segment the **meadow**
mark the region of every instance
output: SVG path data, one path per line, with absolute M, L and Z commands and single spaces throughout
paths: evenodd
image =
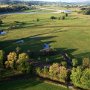
M 41 50 L 42 48 L 43 50 L 43 44 L 45 43 L 49 43 L 51 47 L 59 51 L 64 50 L 65 50 L 69 53 L 70 53 L 76 57 L 89 57 L 90 51 L 89 45 L 90 43 L 89 39 L 90 37 L 89 32 L 90 34 L 89 28 L 90 30 L 90 16 L 86 15 L 82 15 L 74 13 L 72 14 L 70 14 L 65 20 L 61 20 L 55 19 L 57 20 L 51 20 L 50 17 L 53 16 L 59 17 L 62 15 L 60 14 L 22 14 L 6 15 L 4 19 L 3 17 L 3 21 L 5 24 L 0 28 L 4 28 L 6 29 L 15 21 L 24 22 L 24 25 L 23 25 L 18 28 L 10 30 L 7 31 L 7 34 L 2 36 L 0 34 L 0 47 L 6 51 L 7 52 L 15 50 L 16 47 L 19 46 L 21 47 L 23 51 L 29 50 L 34 51 L 36 52 Z M 16 44 L 15 42 L 22 39 L 26 42 L 23 44 Z M 39 19 L 39 21 L 36 20 Z

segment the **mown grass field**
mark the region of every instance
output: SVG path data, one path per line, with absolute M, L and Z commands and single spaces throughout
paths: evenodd
M 5 24 L 0 28 L 6 28 L 10 26 L 14 21 L 24 22 L 25 24 L 21 27 L 17 29 L 15 29 L 9 30 L 7 34 L 2 36 L 0 36 L 0 47 L 6 51 L 15 50 L 15 49 L 18 45 L 18 44 L 15 43 L 16 41 L 17 40 L 22 39 L 26 42 L 23 44 L 19 44 L 20 47 L 21 46 L 23 50 L 24 51 L 25 51 L 29 49 L 33 51 L 37 51 L 41 50 L 44 43 L 48 43 L 52 46 L 51 47 L 56 49 L 59 50 L 65 49 L 66 50 L 72 54 L 77 57 L 84 57 L 89 56 L 90 52 L 90 47 L 89 49 L 90 43 L 90 24 L 90 16 L 80 15 L 75 13 L 70 15 L 64 20 L 50 20 L 51 15 L 52 16 L 54 16 L 58 17 L 62 15 L 60 14 L 24 14 L 6 15 L 6 19 L 5 17 L 3 20 Z M 38 17 L 39 21 L 37 23 L 37 19 Z M 38 36 L 35 38 L 31 38 L 35 36 Z

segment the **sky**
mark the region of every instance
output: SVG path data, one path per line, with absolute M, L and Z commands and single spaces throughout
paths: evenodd
M 58 1 L 69 2 L 79 2 L 90 1 L 90 0 L 23 0 L 26 1 L 50 1 L 50 2 L 54 1 Z

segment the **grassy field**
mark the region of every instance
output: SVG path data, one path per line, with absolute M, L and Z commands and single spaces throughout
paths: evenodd
M 7 52 L 15 50 L 16 47 L 19 46 L 21 47 L 23 51 L 31 50 L 32 51 L 39 51 L 44 47 L 42 47 L 44 43 L 49 43 L 51 47 L 56 49 L 58 51 L 65 50 L 70 54 L 74 55 L 76 57 L 89 57 L 90 51 L 90 47 L 89 49 L 90 43 L 90 39 L 89 41 L 90 35 L 90 16 L 80 15 L 81 14 L 72 13 L 74 14 L 70 14 L 65 20 L 50 20 L 50 17 L 53 16 L 59 17 L 63 14 L 24 14 L 6 15 L 6 16 L 3 20 L 5 24 L 0 28 L 7 28 L 15 21 L 24 22 L 24 25 L 19 27 L 20 28 L 16 29 L 9 30 L 7 34 L 2 36 L 0 36 L 0 47 Z M 15 42 L 19 40 L 22 39 L 26 42 L 22 44 L 16 44 Z M 57 57 L 56 57 L 52 59 L 59 58 Z M 37 23 L 37 19 L 39 19 L 39 20 Z
M 5 82 L 0 83 L 0 90 L 67 90 L 67 88 L 60 86 L 53 85 L 49 83 L 47 83 L 34 79 L 27 79 L 29 80 L 26 79 L 24 80 L 16 80 Z M 68 90 L 70 90 L 69 88 Z
M 19 14 L 5 15 L 2 20 L 3 20 L 4 23 L 1 27 L 0 25 L 0 29 L 5 29 L 7 33 L 6 35 L 0 35 L 0 49 L 2 49 L 7 53 L 11 52 L 9 51 L 14 51 L 17 46 L 20 46 L 23 52 L 26 52 L 28 49 L 37 53 L 42 49 L 43 49 L 43 44 L 45 43 L 49 43 L 51 47 L 55 49 L 59 52 L 62 51 L 66 51 L 68 54 L 77 58 L 90 57 L 90 16 L 78 14 L 74 12 L 75 13 L 69 14 L 69 15 L 65 20 L 61 20 L 55 19 L 57 20 L 51 20 L 50 17 L 53 16 L 60 17 L 64 14 L 44 14 L 45 13 L 39 14 Z M 0 83 L 0 90 L 68 90 L 59 86 L 55 86 L 44 82 L 32 79 L 28 79 L 30 80 L 17 80 L 13 81 L 5 82 Z M 58 58 L 59 62 L 61 58 L 60 54 L 56 54 L 58 55 L 52 56 L 41 57 L 42 59 L 40 60 L 44 61 L 47 57 L 51 60 L 52 60 L 56 61 Z M 15 21 L 17 21 L 25 24 L 21 25 L 20 26 L 20 27 L 16 29 L 8 30 L 6 29 L 8 28 L 13 24 L 14 24 Z M 15 42 L 20 40 L 24 40 L 24 43 L 20 44 L 18 44 Z M 37 60 L 39 56 L 33 58 L 36 60 Z M 39 21 L 36 20 L 39 19 Z

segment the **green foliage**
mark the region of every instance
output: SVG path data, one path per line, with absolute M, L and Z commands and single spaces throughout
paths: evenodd
M 24 73 L 30 73 L 31 70 L 30 63 L 26 62 L 28 61 L 23 61 L 20 63 L 18 63 L 18 70 Z
M 4 24 L 3 23 L 3 22 L 0 18 L 0 25 Z
M 50 66 L 49 70 L 49 74 L 53 79 L 53 77 L 57 77 L 57 76 L 59 73 L 59 64 L 58 63 L 54 63 L 54 64 Z
M 88 15 L 90 15 L 90 8 L 87 8 L 81 12 L 83 12 L 83 14 Z
M 67 70 L 64 66 L 60 66 L 60 70 L 59 77 L 60 81 L 66 82 L 65 81 L 67 77 Z
M 16 47 L 16 51 L 18 55 L 19 54 L 21 49 L 20 47 Z
M 53 16 L 51 16 L 50 19 L 55 20 L 53 19 L 57 19 L 57 17 Z
M 30 62 L 29 61 L 29 57 L 26 53 L 23 53 L 19 54 L 19 57 L 17 61 L 18 67 L 17 69 L 22 72 L 25 73 L 29 73 L 31 69 Z
M 3 63 L 4 55 L 4 51 L 2 50 L 0 50 L 0 67 L 3 67 Z
M 81 83 L 83 88 L 88 89 L 90 89 L 90 68 L 84 70 L 81 78 L 80 79 Z
M 77 67 L 78 65 L 78 60 L 76 59 L 72 59 L 72 63 L 73 67 Z
M 48 67 L 46 66 L 44 66 L 43 73 L 44 75 L 48 75 L 49 71 Z
M 90 59 L 88 58 L 84 58 L 83 61 L 83 67 L 85 68 L 90 67 Z
M 67 67 L 67 62 L 66 61 L 62 61 L 61 64 L 62 66 Z
M 39 22 L 41 20 L 37 18 L 37 22 Z
M 85 89 L 90 89 L 90 83 L 89 85 L 90 81 L 90 68 L 89 68 L 82 70 L 82 68 L 80 67 L 76 67 L 78 68 L 73 68 L 72 70 L 71 79 L 74 85 L 78 87 L 81 87 Z
M 61 19 L 64 20 L 65 20 L 65 16 L 62 16 Z
M 82 74 L 82 70 L 81 67 L 76 67 L 78 68 L 73 68 L 71 72 L 72 74 L 71 75 L 71 79 L 74 85 L 77 86 L 81 86 L 79 84 L 81 83 L 80 80 Z
M 68 13 L 66 13 L 65 16 L 68 17 Z

